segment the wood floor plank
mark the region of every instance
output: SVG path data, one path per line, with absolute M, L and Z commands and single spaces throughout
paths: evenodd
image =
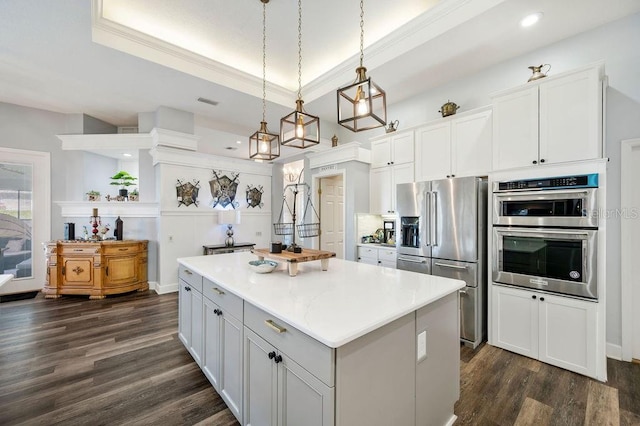
M 525 398 L 521 408 L 515 421 L 514 426 L 545 426 L 550 425 L 552 420 L 553 408 L 545 404 L 539 402 L 531 398 Z
M 618 426 L 620 423 L 620 418 L 618 396 L 618 390 L 594 381 L 590 381 L 588 387 L 588 396 L 585 419 L 585 426 Z

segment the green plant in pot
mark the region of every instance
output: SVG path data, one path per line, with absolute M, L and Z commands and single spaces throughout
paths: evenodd
M 126 197 L 128 196 L 128 191 L 127 187 L 134 185 L 137 178 L 132 176 L 128 172 L 124 171 L 120 171 L 110 178 L 112 180 L 111 185 L 115 185 L 120 186 L 119 195 Z

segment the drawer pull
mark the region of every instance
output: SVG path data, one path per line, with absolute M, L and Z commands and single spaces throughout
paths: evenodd
M 216 287 L 213 287 L 212 290 L 213 291 L 219 295 L 224 295 L 225 293 L 225 292 Z
M 118 251 L 127 251 L 130 249 L 128 248 L 119 248 Z
M 77 248 L 72 250 L 75 252 L 81 252 L 84 250 L 81 248 Z
M 265 324 L 272 329 L 278 333 L 282 333 L 286 332 L 286 328 L 280 326 L 275 323 L 271 320 L 265 320 Z
M 434 265 L 447 268 L 463 270 L 466 270 L 467 268 L 466 266 L 462 266 L 447 264 L 436 262 Z
M 192 275 L 192 272 L 190 270 L 186 269 L 184 270 L 185 274 L 190 275 Z

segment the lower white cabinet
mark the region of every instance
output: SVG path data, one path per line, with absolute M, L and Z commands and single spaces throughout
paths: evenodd
M 286 355 L 245 326 L 245 384 L 244 417 L 246 425 L 289 425 L 330 426 L 334 424 L 334 388 L 327 386 Z
M 202 366 L 203 334 L 203 311 L 202 280 L 201 276 L 184 268 L 179 269 L 179 337 L 198 365 Z
M 569 370 L 592 377 L 596 377 L 597 369 L 597 303 L 521 289 L 492 285 L 492 328 L 494 345 Z
M 396 259 L 397 251 L 393 248 L 369 246 L 358 246 L 357 261 L 363 263 L 382 266 L 385 267 L 396 268 Z
M 205 374 L 237 419 L 242 422 L 243 370 L 243 323 L 217 304 L 205 297 L 204 302 L 204 350 L 202 368 Z

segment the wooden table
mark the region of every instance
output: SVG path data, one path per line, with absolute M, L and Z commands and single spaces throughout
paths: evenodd
M 280 253 L 271 253 L 268 249 L 265 248 L 261 249 L 253 249 L 252 252 L 258 256 L 259 260 L 264 260 L 264 258 L 276 259 L 282 261 L 286 261 L 288 266 L 288 272 L 290 276 L 297 276 L 298 263 L 319 260 L 321 261 L 321 269 L 327 272 L 329 259 L 336 256 L 336 253 L 332 252 L 303 248 L 302 253 L 295 253 L 284 250 Z

